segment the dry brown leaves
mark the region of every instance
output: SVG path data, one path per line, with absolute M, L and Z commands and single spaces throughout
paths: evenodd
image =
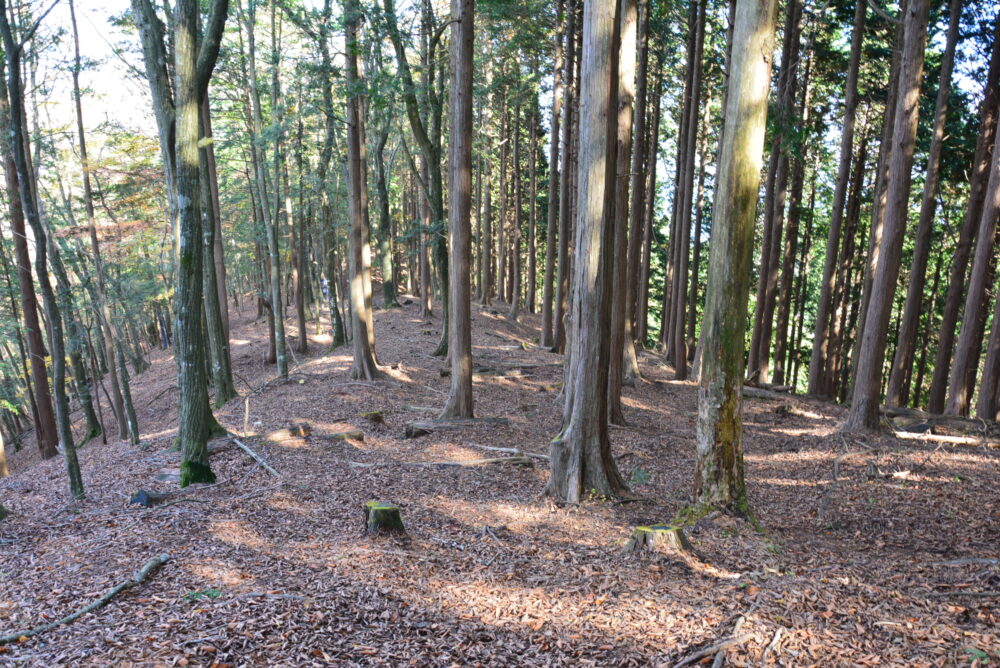
M 480 665 L 665 666 L 730 636 L 737 622 L 751 640 L 726 651 L 728 665 L 980 665 L 1000 659 L 1000 598 L 981 595 L 1000 588 L 998 558 L 1000 455 L 996 450 L 870 438 L 861 442 L 837 435 L 840 408 L 789 398 L 796 410 L 775 412 L 778 401 L 749 400 L 745 409 L 750 500 L 767 534 L 722 516 L 702 523 L 689 533 L 699 556 L 621 553 L 633 525 L 667 520 L 687 501 L 692 467 L 696 393 L 693 384 L 676 382 L 654 354 L 641 356 L 645 380 L 626 390 L 628 428 L 611 431 L 617 463 L 643 500 L 623 505 L 593 501 L 579 508 L 558 508 L 538 498 L 547 474 L 543 460 L 530 469 L 505 465 L 458 468 L 406 464 L 494 457 L 482 444 L 544 453 L 560 422 L 558 356 L 536 349 L 536 317 L 509 322 L 505 310 L 474 307 L 476 364 L 497 368 L 529 366 L 508 377 L 481 375 L 475 384 L 477 416 L 509 416 L 511 425 L 478 424 L 404 441 L 403 425 L 441 407 L 450 380 L 439 376 L 442 360 L 430 357 L 441 320 L 420 321 L 416 305 L 376 313 L 378 353 L 391 378 L 372 385 L 348 381 L 349 349 L 327 352 L 326 338 L 317 335 L 286 383 L 272 383 L 249 397 L 249 429 L 258 435 L 307 421 L 314 433 L 277 442 L 251 437 L 244 440 L 284 477 L 277 480 L 234 446 L 221 446 L 212 459 L 220 484 L 187 493 L 201 501 L 145 510 L 126 507 L 128 494 L 140 487 L 165 493 L 176 483 L 153 480 L 157 471 L 178 465 L 170 448 L 176 420 L 173 359 L 160 351 L 133 389 L 143 431 L 143 449 L 93 443 L 81 451 L 88 501 L 67 506 L 61 460 L 37 462 L 30 443 L 11 459 L 13 476 L 0 482 L 0 500 L 15 513 L 0 526 L 0 634 L 60 618 L 92 600 L 161 551 L 174 556 L 155 576 L 98 612 L 34 640 L 0 648 L 0 664 L 37 665 Z M 233 355 L 241 394 L 270 380 L 274 368 L 263 363 L 264 325 L 234 311 Z M 362 503 L 378 499 L 400 504 L 409 541 L 361 536 Z M 246 405 L 242 396 L 219 411 L 219 420 L 240 434 Z M 321 438 L 349 425 L 365 432 L 361 441 Z M 385 425 L 360 417 L 381 410 Z

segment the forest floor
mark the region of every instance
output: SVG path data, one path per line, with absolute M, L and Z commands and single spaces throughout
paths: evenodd
M 673 666 L 688 656 L 711 663 L 713 644 L 735 638 L 724 656 L 729 665 L 897 665 L 901 666 L 994 665 L 1000 657 L 1000 449 L 880 436 L 844 438 L 837 431 L 842 408 L 796 397 L 745 402 L 746 468 L 750 502 L 764 530 L 722 516 L 688 529 L 695 554 L 624 554 L 623 546 L 634 526 L 669 520 L 688 501 L 693 469 L 697 386 L 672 380 L 673 371 L 652 354 L 641 355 L 643 380 L 624 392 L 628 428 L 612 429 L 614 458 L 640 500 L 622 505 L 593 498 L 579 507 L 559 508 L 540 495 L 548 473 L 544 458 L 531 468 L 501 464 L 450 466 L 436 464 L 502 456 L 481 446 L 508 447 L 544 455 L 560 424 L 560 357 L 537 349 L 538 316 L 511 323 L 504 308 L 473 307 L 475 364 L 513 372 L 478 376 L 474 386 L 477 417 L 508 417 L 510 425 L 478 423 L 404 440 L 404 424 L 433 417 L 449 390 L 443 360 L 429 356 L 438 338 L 440 317 L 421 321 L 417 303 L 376 313 L 377 350 L 388 377 L 372 384 L 349 381 L 350 348 L 329 351 L 327 334 L 312 336 L 307 355 L 296 353 L 288 383 L 269 383 L 275 368 L 264 363 L 266 325 L 233 309 L 233 362 L 242 396 L 216 413 L 245 442 L 282 476 L 277 479 L 229 441 L 216 441 L 211 462 L 219 483 L 186 491 L 169 503 L 147 509 L 127 504 L 136 489 L 177 493 L 176 482 L 157 473 L 176 468 L 176 375 L 170 351 L 152 351 L 152 367 L 133 381 L 143 443 L 94 441 L 79 451 L 88 500 L 68 505 L 63 460 L 38 461 L 31 439 L 11 458 L 12 476 L 0 481 L 0 501 L 13 512 L 0 526 L 0 636 L 56 620 L 96 599 L 161 552 L 171 561 L 106 606 L 42 635 L 0 646 L 1 665 L 70 665 Z M 399 504 L 409 539 L 363 536 L 363 504 L 372 499 Z M 303 421 L 313 428 L 310 436 L 265 435 Z M 364 440 L 329 437 L 349 427 L 362 430 Z M 384 425 L 359 416 L 381 410 Z M 294 319 L 287 320 L 291 344 L 295 343 Z

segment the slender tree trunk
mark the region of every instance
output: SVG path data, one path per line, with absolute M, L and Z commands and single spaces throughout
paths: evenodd
M 572 208 L 571 202 L 573 173 L 576 169 L 576 150 L 574 146 L 574 111 L 577 104 L 576 56 L 577 38 L 576 22 L 578 11 L 577 0 L 567 0 L 566 59 L 563 77 L 565 84 L 565 96 L 562 127 L 563 160 L 559 191 L 559 212 L 557 290 L 555 306 L 553 352 L 564 353 L 566 346 L 566 313 L 568 304 L 570 285 L 570 265 L 569 248 Z
M 992 53 L 980 111 L 979 135 L 969 177 L 970 185 L 967 207 L 953 255 L 948 288 L 938 338 L 938 345 L 928 403 L 928 411 L 936 413 L 944 412 L 950 365 L 955 339 L 955 330 L 961 306 L 968 263 L 983 208 L 994 141 L 997 132 L 998 104 L 1000 97 L 1000 18 L 995 25 Z
M 361 126 L 358 55 L 360 48 L 358 33 L 358 24 L 361 14 L 358 0 L 346 0 L 344 21 L 347 52 L 345 72 L 348 94 L 347 107 L 348 126 L 347 131 L 348 204 L 349 219 L 351 223 L 349 243 L 349 262 L 353 358 L 351 377 L 356 379 L 373 380 L 380 378 L 383 374 L 377 367 L 368 331 L 373 325 L 370 312 L 367 307 L 364 285 L 365 262 L 364 243 L 364 218 L 362 208 L 362 183 Z
M 886 351 L 887 330 L 892 310 L 892 300 L 898 277 L 910 193 L 911 173 L 919 109 L 919 99 L 929 8 L 929 0 L 910 0 L 901 16 L 904 26 L 897 95 L 891 140 L 893 144 L 885 192 L 886 204 L 883 218 L 884 234 L 871 290 L 872 297 L 861 333 L 851 405 L 843 428 L 848 431 L 877 429 L 879 423 L 880 383 Z
M 983 326 L 979 321 L 983 305 L 987 298 L 986 291 L 990 283 L 991 263 L 997 227 L 997 219 L 1000 214 L 1000 133 L 995 133 L 998 140 L 994 142 L 990 171 L 982 209 L 972 269 L 970 274 L 962 324 L 955 352 L 955 358 L 952 366 L 946 413 L 963 416 L 968 413 L 971 397 L 965 379 L 971 367 L 973 375 L 978 366 Z M 988 358 L 987 367 L 994 361 Z
M 540 340 L 540 347 L 551 348 L 554 342 L 553 327 L 553 285 L 558 234 L 559 190 L 560 177 L 559 152 L 560 120 L 564 95 L 563 76 L 563 45 L 565 33 L 564 26 L 564 8 L 565 0 L 557 0 L 557 29 L 555 39 L 555 60 L 553 68 L 553 97 L 550 127 L 547 216 L 546 221 L 546 253 L 543 279 L 542 312 L 542 324 Z M 562 158 L 565 162 L 565 151 Z
M 936 211 L 936 199 L 941 153 L 944 137 L 953 66 L 963 0 L 950 0 L 950 18 L 945 50 L 942 58 L 934 116 L 931 145 L 928 154 L 924 187 L 909 276 L 909 282 L 896 351 L 893 361 L 885 404 L 893 406 L 903 405 L 904 388 L 912 371 L 918 324 L 924 291 L 932 228 Z
M 449 204 L 450 282 L 450 319 L 449 344 L 451 371 L 451 387 L 442 417 L 451 418 L 473 418 L 470 282 L 471 224 L 473 64 L 474 26 L 474 0 L 452 0 L 452 23 L 451 48 L 452 82 L 450 97 L 451 140 L 450 149 L 451 182 Z
M 637 298 L 636 317 L 636 342 L 639 347 L 645 347 L 648 339 L 648 322 L 649 284 L 651 265 L 651 255 L 653 236 L 653 223 L 656 189 L 656 171 L 659 142 L 659 128 L 660 124 L 663 80 L 662 62 L 657 70 L 653 101 L 653 118 L 651 126 L 647 162 L 647 183 L 643 205 L 643 247 L 638 286 L 639 290 Z
M 515 111 L 514 134 L 514 149 L 512 159 L 511 177 L 513 182 L 513 223 L 511 243 L 511 279 L 508 285 L 511 293 L 509 317 L 516 322 L 520 312 L 521 304 L 521 255 L 522 219 L 523 212 L 522 201 L 521 152 L 521 106 L 518 102 Z
M 0 90 L 0 124 L 6 120 L 9 140 L 5 153 L 12 155 L 17 178 L 18 192 L 25 217 L 31 227 L 35 241 L 35 272 L 42 295 L 49 335 L 49 343 L 52 354 L 52 380 L 55 403 L 55 421 L 59 443 L 62 448 L 67 468 L 70 492 L 74 499 L 83 499 L 85 495 L 72 432 L 69 404 L 65 386 L 65 352 L 62 319 L 56 297 L 50 282 L 47 263 L 47 234 L 39 215 L 34 175 L 29 166 L 25 148 L 23 94 L 20 57 L 24 43 L 15 43 L 8 20 L 6 2 L 0 0 L 0 26 L 6 59 L 7 90 Z

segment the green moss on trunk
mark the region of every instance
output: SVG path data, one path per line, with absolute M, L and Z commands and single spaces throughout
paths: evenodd
M 180 487 L 184 488 L 191 484 L 204 483 L 210 484 L 216 482 L 216 477 L 207 463 L 204 464 L 189 460 L 184 460 L 180 468 Z

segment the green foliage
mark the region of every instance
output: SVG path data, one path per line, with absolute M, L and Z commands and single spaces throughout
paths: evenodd
M 215 588 L 208 588 L 206 589 L 190 591 L 185 594 L 184 598 L 190 601 L 196 601 L 213 600 L 221 597 L 224 593 L 220 590 Z

